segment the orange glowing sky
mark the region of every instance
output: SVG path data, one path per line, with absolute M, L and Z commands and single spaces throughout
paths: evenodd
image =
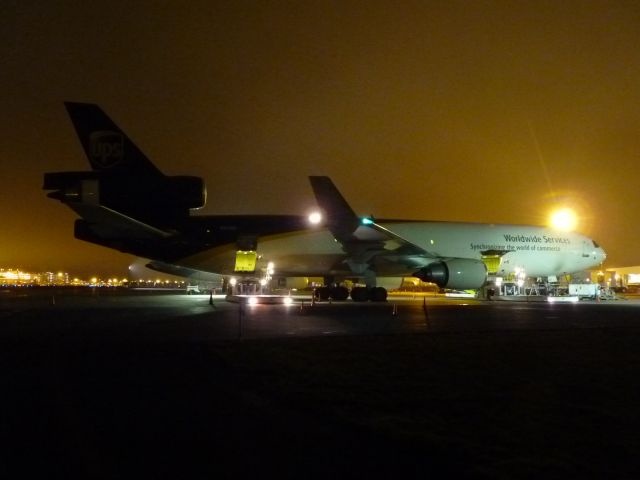
M 639 2 L 581 1 L 314 2 L 79 2 L 72 5 L 55 2 L 11 1 L 3 6 L 0 33 L 0 78 L 2 187 L 0 191 L 0 265 L 26 268 L 124 272 L 132 257 L 73 239 L 73 213 L 40 190 L 43 172 L 86 169 L 87 165 L 61 102 L 67 100 L 99 103 L 165 173 L 201 175 L 208 181 L 209 203 L 203 213 L 306 213 L 313 200 L 307 175 L 330 175 L 357 212 L 378 217 L 541 224 L 557 199 L 571 203 L 583 216 L 580 230 L 598 240 L 610 254 L 609 265 L 639 265 L 635 240 L 640 233 L 635 211 L 639 205 L 640 113 L 640 6 Z

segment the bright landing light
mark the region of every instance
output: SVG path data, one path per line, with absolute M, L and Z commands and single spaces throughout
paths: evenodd
M 308 217 L 308 219 L 310 223 L 315 225 L 319 224 L 322 220 L 322 216 L 321 213 L 317 212 L 312 212 Z
M 563 208 L 552 213 L 550 218 L 550 222 L 551 226 L 555 228 L 560 230 L 569 231 L 574 230 L 577 225 L 577 217 L 575 213 L 572 209 L 568 208 Z

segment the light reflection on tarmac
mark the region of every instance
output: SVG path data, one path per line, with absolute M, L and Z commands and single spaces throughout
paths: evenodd
M 550 304 L 543 302 L 521 302 L 479 301 L 471 299 L 390 297 L 387 303 L 321 302 L 312 306 L 308 297 L 297 297 L 292 305 L 249 305 L 227 302 L 221 297 L 214 297 L 212 306 L 209 295 L 159 294 L 132 292 L 80 291 L 19 289 L 0 291 L 0 337 L 61 335 L 67 337 L 105 335 L 111 338 L 142 338 L 160 341 L 167 339 L 205 340 L 299 336 L 376 335 L 407 333 L 484 332 L 511 330 L 541 330 L 587 328 L 632 328 L 640 325 L 640 300 L 619 300 L 599 303 L 583 302 L 576 304 Z

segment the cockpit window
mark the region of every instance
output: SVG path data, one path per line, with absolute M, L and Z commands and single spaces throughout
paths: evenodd
M 600 247 L 596 241 L 594 240 L 592 240 L 593 244 L 594 247 L 596 248 L 600 248 Z

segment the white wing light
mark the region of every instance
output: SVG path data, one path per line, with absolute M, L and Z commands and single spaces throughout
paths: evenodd
M 312 212 L 308 217 L 308 221 L 313 225 L 319 225 L 322 220 L 322 216 L 320 212 Z

